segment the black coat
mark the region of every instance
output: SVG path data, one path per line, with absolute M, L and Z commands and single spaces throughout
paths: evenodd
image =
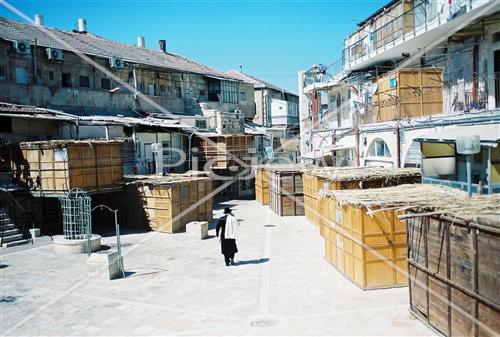
M 227 216 L 222 216 L 219 220 L 216 227 L 216 234 L 218 238 L 220 233 L 220 235 L 221 241 L 220 239 L 221 245 L 221 253 L 224 255 L 229 255 L 237 253 L 238 251 L 236 244 L 236 240 L 234 239 L 225 239 L 224 234 L 225 236 L 225 230 L 226 220 Z

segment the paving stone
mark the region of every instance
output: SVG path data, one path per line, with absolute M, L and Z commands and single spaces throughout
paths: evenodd
M 191 240 L 186 234 L 140 233 L 122 235 L 125 271 L 130 272 L 128 278 L 113 280 L 99 280 L 88 277 L 86 266 L 86 254 L 71 256 L 55 254 L 49 246 L 34 246 L 30 249 L 3 249 L 1 263 L 9 266 L 2 268 L 2 296 L 15 296 L 15 301 L 0 304 L 2 333 L 6 335 L 36 336 L 41 335 L 66 336 L 73 335 L 90 336 L 97 335 L 114 336 L 149 335 L 402 335 L 423 336 L 432 335 L 431 331 L 408 314 L 408 288 L 402 288 L 373 291 L 362 291 L 342 276 L 323 259 L 323 242 L 317 230 L 302 217 L 279 217 L 254 201 L 230 201 L 234 212 L 241 222 L 236 266 L 226 267 L 217 239 Z M 251 327 L 251 321 L 271 318 L 275 324 L 268 327 Z M 115 237 L 104 237 L 103 245 L 114 245 Z M 270 251 L 266 251 L 266 239 L 270 246 Z M 21 326 L 11 330 L 20 321 Z M 275 227 L 263 227 L 268 223 Z M 218 210 L 216 217 L 223 213 Z

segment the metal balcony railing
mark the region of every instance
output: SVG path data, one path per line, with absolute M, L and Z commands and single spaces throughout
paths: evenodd
M 428 177 L 423 177 L 423 184 L 431 184 L 445 186 L 460 189 L 467 192 L 467 183 L 465 182 L 446 180 Z M 494 183 L 489 187 L 488 185 L 472 184 L 472 193 L 477 194 L 480 190 L 481 194 L 498 193 L 500 192 L 500 184 Z
M 416 35 L 416 31 L 433 21 L 437 18 L 437 11 L 428 9 L 431 5 L 425 1 L 413 7 L 409 10 L 391 20 L 381 27 L 371 32 L 367 32 L 367 35 L 345 48 L 344 53 L 345 66 L 363 57 L 380 48 L 385 47 L 399 39 Z

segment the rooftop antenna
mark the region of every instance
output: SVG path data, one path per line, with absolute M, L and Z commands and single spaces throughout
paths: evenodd
M 242 65 L 240 65 L 240 73 L 243 73 L 242 69 L 243 69 Z

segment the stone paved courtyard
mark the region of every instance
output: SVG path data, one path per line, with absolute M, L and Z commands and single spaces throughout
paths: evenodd
M 241 219 L 239 247 L 240 253 L 236 255 L 237 266 L 225 267 L 214 230 L 210 231 L 211 238 L 203 241 L 191 240 L 185 233 L 170 235 L 155 232 L 123 235 L 122 240 L 127 278 L 107 281 L 88 278 L 86 272 L 86 255 L 56 255 L 50 245 L 27 246 L 22 249 L 3 249 L 1 259 L 1 335 L 93 336 L 98 335 L 131 336 L 142 335 L 396 335 L 429 336 L 432 332 L 408 313 L 408 288 L 371 291 L 360 290 L 341 275 L 323 259 L 323 242 L 317 230 L 302 217 L 281 218 L 254 201 L 233 201 L 234 213 Z M 115 238 L 106 236 L 102 243 L 112 246 Z

